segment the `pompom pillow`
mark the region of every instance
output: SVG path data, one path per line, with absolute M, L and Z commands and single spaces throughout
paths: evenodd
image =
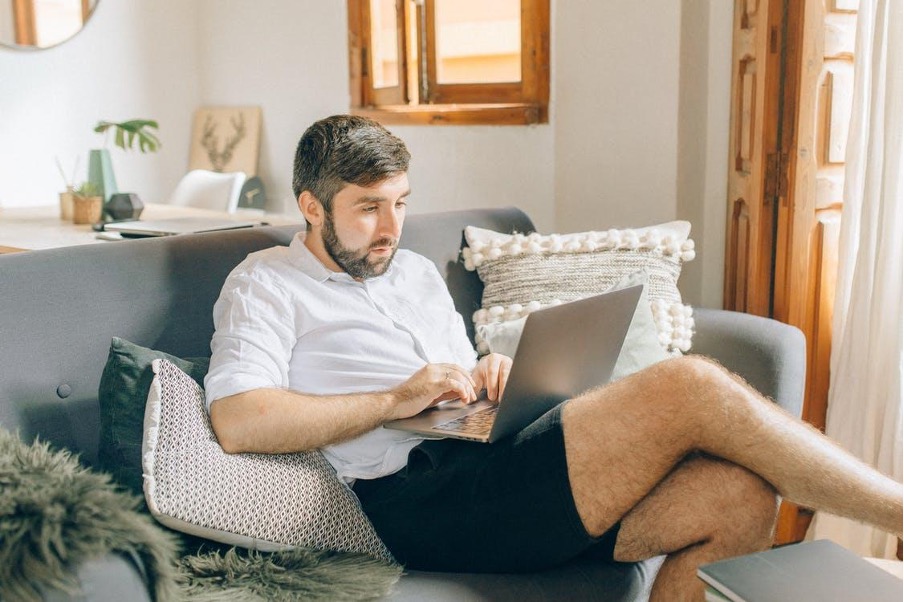
M 220 447 L 211 428 L 201 387 L 190 377 L 164 358 L 153 361 L 154 378 L 148 396 L 142 452 L 145 497 L 152 515 L 161 523 L 173 529 L 232 545 L 268 551 L 299 547 L 363 553 L 390 561 L 391 555 L 376 533 L 353 492 L 337 477 L 333 468 L 319 452 L 284 454 L 227 454 Z
M 612 373 L 610 382 L 634 373 L 670 357 L 660 344 L 658 334 L 647 297 L 648 279 L 646 272 L 641 271 L 624 277 L 608 291 L 613 291 L 637 285 L 644 285 L 643 290 Z M 514 357 L 527 316 L 515 320 L 485 324 L 477 327 L 477 334 L 486 344 L 488 351 Z
M 674 355 L 690 350 L 694 325 L 692 309 L 683 303 L 677 285 L 683 263 L 694 258 L 694 243 L 689 238 L 690 224 L 683 220 L 644 228 L 585 232 L 565 235 L 507 234 L 469 226 L 465 230 L 466 247 L 461 252 L 466 269 L 476 270 L 484 285 L 481 309 L 473 313 L 478 349 L 483 354 L 490 350 L 478 331 L 481 325 L 517 320 L 537 309 L 605 292 L 626 276 L 643 270 L 649 276 L 647 295 L 662 348 Z

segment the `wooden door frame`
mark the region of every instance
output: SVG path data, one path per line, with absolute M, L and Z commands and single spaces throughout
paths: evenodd
M 731 152 L 737 154 L 741 103 L 744 52 L 757 61 L 754 77 L 763 77 L 762 108 L 752 129 L 762 140 L 752 156 L 752 168 L 745 173 L 734 156 L 730 157 L 728 234 L 726 244 L 725 308 L 765 316 L 799 327 L 806 336 L 807 368 L 802 418 L 824 431 L 827 407 L 832 314 L 837 263 L 838 223 L 841 201 L 816 189 L 825 185 L 824 170 L 837 168 L 823 154 L 827 128 L 818 120 L 826 118 L 826 97 L 825 64 L 847 54 L 828 49 L 827 14 L 854 12 L 820 0 L 767 0 L 737 0 L 733 65 L 739 70 L 733 77 Z M 804 538 L 812 513 L 784 502 L 777 527 L 776 543 L 798 541 Z M 743 19 L 749 13 L 760 19 L 766 16 L 766 31 L 760 31 L 761 21 L 752 22 L 747 32 Z M 756 34 L 756 44 L 742 36 Z M 767 10 L 769 15 L 755 14 L 756 10 Z M 747 172 L 752 180 L 743 180 Z

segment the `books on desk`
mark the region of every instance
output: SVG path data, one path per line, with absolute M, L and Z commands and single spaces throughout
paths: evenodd
M 903 581 L 828 539 L 809 542 L 789 545 L 765 551 L 700 566 L 697 571 L 698 577 L 708 584 L 706 600 L 740 602 L 901 602 L 904 589 Z

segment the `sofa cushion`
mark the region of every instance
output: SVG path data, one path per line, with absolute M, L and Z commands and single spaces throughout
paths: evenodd
M 649 274 L 648 296 L 662 347 L 673 354 L 690 350 L 693 327 L 692 309 L 682 303 L 677 284 L 683 262 L 694 259 L 694 242 L 688 238 L 691 225 L 687 222 L 678 221 L 637 229 L 594 231 L 563 235 L 507 234 L 474 227 L 465 229 L 467 245 L 461 252 L 466 269 L 476 270 L 484 285 L 481 308 L 472 315 L 475 326 L 518 319 L 539 308 L 604 292 L 624 277 L 640 270 Z M 485 353 L 488 349 L 484 341 L 477 340 L 478 350 Z
M 107 360 L 101 378 L 98 394 L 101 427 L 98 466 L 102 470 L 111 474 L 116 482 L 139 496 L 143 494 L 141 467 L 141 451 L 145 406 L 153 375 L 151 364 L 154 359 L 166 358 L 192 377 L 197 383 L 202 383 L 209 366 L 209 358 L 195 358 L 181 359 L 166 353 L 141 346 L 115 336 L 111 342 Z
M 659 334 L 655 324 L 647 296 L 648 288 L 648 274 L 643 270 L 626 276 L 608 290 L 613 291 L 636 285 L 644 285 L 643 290 L 610 379 L 614 381 L 670 357 L 659 342 Z M 489 352 L 501 353 L 510 357 L 514 357 L 527 316 L 515 320 L 488 323 L 477 327 L 477 334 L 485 342 Z
M 377 535 L 356 497 L 319 451 L 285 454 L 226 454 L 217 442 L 206 409 L 204 392 L 197 382 L 167 359 L 153 361 L 154 378 L 148 393 L 142 454 L 145 498 L 153 517 L 170 528 L 228 544 L 269 551 L 300 547 L 364 553 L 381 559 L 391 559 L 391 555 Z

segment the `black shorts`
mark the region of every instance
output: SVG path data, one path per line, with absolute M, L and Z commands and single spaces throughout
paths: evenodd
M 591 537 L 584 528 L 576 509 L 569 483 L 562 430 L 560 405 L 514 436 L 492 444 L 483 444 L 450 439 L 425 441 L 410 452 L 407 466 L 395 474 L 373 480 L 358 480 L 353 487 L 377 532 L 398 561 L 410 569 L 463 572 L 518 572 L 539 570 L 563 563 L 591 549 L 596 557 L 611 561 L 618 525 L 599 538 Z

